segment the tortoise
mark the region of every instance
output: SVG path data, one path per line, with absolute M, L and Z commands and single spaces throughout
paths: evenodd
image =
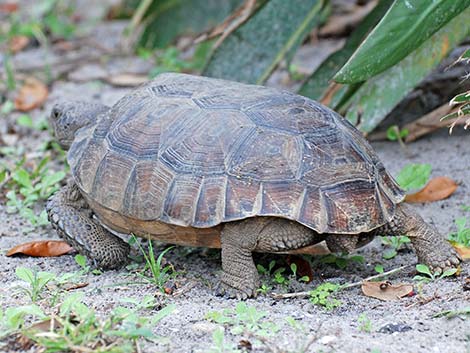
M 285 90 L 177 73 L 166 73 L 139 87 L 121 99 L 112 107 L 86 102 L 67 102 L 56 104 L 51 112 L 50 123 L 60 144 L 67 150 L 72 177 L 66 185 L 50 198 L 46 206 L 49 219 L 58 234 L 101 268 L 112 269 L 125 264 L 129 248 L 128 244 L 109 230 L 185 245 L 221 247 L 222 269 L 219 293 L 243 298 L 255 296 L 259 283 L 258 274 L 252 258 L 252 251 L 278 253 L 299 251 L 324 240 L 332 252 L 350 252 L 372 240 L 374 236 L 409 235 L 420 262 L 439 272 L 457 266 L 461 259 L 434 227 L 428 224 L 409 206 L 403 203 L 404 194 L 361 133 L 343 117 L 318 102 Z

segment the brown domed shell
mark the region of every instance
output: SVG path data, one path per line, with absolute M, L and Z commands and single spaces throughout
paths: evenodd
M 342 117 L 319 103 L 287 91 L 214 79 L 181 74 L 163 74 L 123 98 L 106 114 L 100 117 L 97 125 L 80 131 L 69 152 L 68 157 L 74 178 L 86 197 L 109 209 L 138 220 L 153 220 L 181 226 L 206 228 L 225 222 L 257 216 L 276 216 L 294 220 L 321 233 L 356 233 L 369 231 L 389 221 L 394 216 L 395 204 L 403 200 L 403 192 L 386 171 L 375 153 L 359 132 Z

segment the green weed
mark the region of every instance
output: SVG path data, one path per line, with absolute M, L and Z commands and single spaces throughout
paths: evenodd
M 153 58 L 155 66 L 148 75 L 152 78 L 161 73 L 168 72 L 177 72 L 200 71 L 204 66 L 210 52 L 212 45 L 212 41 L 200 43 L 196 48 L 193 57 L 189 60 L 185 60 L 181 59 L 181 53 L 179 49 L 173 46 L 169 47 L 166 49 L 153 52 L 147 49 L 139 48 L 137 52 L 139 56 L 145 59 L 149 59 Z
M 390 248 L 385 250 L 382 256 L 384 259 L 389 260 L 395 257 L 404 244 L 410 243 L 410 239 L 406 236 L 383 236 L 381 237 L 382 243 L 383 244 Z
M 464 217 L 460 217 L 455 220 L 455 224 L 457 228 L 457 232 L 453 233 L 450 234 L 448 238 L 450 241 L 455 242 L 462 245 L 466 247 L 470 247 L 470 227 L 467 227 L 467 219 Z
M 409 164 L 404 167 L 400 172 L 396 178 L 396 180 L 400 187 L 406 191 L 421 189 L 428 182 L 431 172 L 432 168 L 430 164 Z
M 86 352 L 90 351 L 109 352 L 133 352 L 138 340 L 142 338 L 150 340 L 160 339 L 151 332 L 155 325 L 175 309 L 174 304 L 165 307 L 152 316 L 144 316 L 140 313 L 141 305 L 131 308 L 119 306 L 113 309 L 110 315 L 102 318 L 96 315 L 95 311 L 83 303 L 83 293 L 76 293 L 65 298 L 60 307 L 58 315 L 52 315 L 49 320 L 54 320 L 54 324 L 48 325 L 47 329 L 37 329 L 34 325 L 27 329 L 23 329 L 22 333 L 31 339 L 37 346 L 41 347 L 46 351 L 77 351 Z
M 369 333 L 372 331 L 372 323 L 365 313 L 361 313 L 363 314 L 360 314 L 357 320 L 359 327 L 358 327 L 360 331 L 364 332 Z
M 213 343 L 212 347 L 210 347 L 208 352 L 211 353 L 240 353 L 241 351 L 235 348 L 235 346 L 231 343 L 227 343 L 225 339 L 225 332 L 223 328 L 217 328 L 213 333 L 212 335 Z
M 288 73 L 290 78 L 294 81 L 302 81 L 304 78 L 305 80 L 306 75 L 300 71 L 298 66 L 294 64 L 290 63 L 288 67 Z
M 276 264 L 275 260 L 271 260 L 267 268 L 260 264 L 257 265 L 257 270 L 260 275 L 270 277 L 271 283 L 275 285 L 279 285 L 285 288 L 289 286 L 291 280 L 297 277 L 297 266 L 295 263 L 291 263 L 289 267 L 291 271 L 290 275 L 285 273 L 287 268 L 281 267 L 274 270 Z M 263 283 L 261 287 L 258 290 L 259 293 L 265 294 L 273 288 L 267 283 Z M 304 276 L 298 279 L 299 281 L 308 282 L 309 280 L 308 276 Z
M 348 265 L 352 263 L 363 264 L 364 262 L 364 257 L 359 255 L 355 255 L 341 254 L 342 255 L 334 254 L 329 254 L 320 258 L 320 263 L 327 264 L 332 264 L 336 266 L 337 268 L 341 269 L 345 269 Z
M 342 287 L 338 284 L 326 282 L 321 284 L 314 289 L 310 291 L 310 302 L 315 305 L 323 306 L 326 310 L 332 310 L 341 305 L 341 302 L 335 298 L 331 297 Z
M 407 137 L 409 134 L 409 130 L 405 128 L 406 129 L 401 129 L 396 125 L 392 125 L 387 129 L 386 134 L 388 140 L 393 141 L 399 141 L 403 144 L 403 139 Z
M 56 275 L 53 273 L 33 270 L 23 267 L 17 267 L 15 271 L 17 277 L 24 281 L 28 283 L 28 287 L 21 286 L 20 289 L 26 294 L 27 294 L 33 303 L 37 301 L 40 297 L 48 282 L 52 280 Z
M 35 203 L 42 200 L 46 200 L 59 189 L 60 182 L 65 178 L 66 173 L 63 171 L 53 172 L 49 171 L 48 164 L 51 158 L 47 156 L 40 159 L 34 167 L 30 168 L 26 168 L 26 158 L 24 157 L 12 165 L 0 164 L 0 190 L 3 189 L 9 190 L 5 193 L 7 200 L 7 212 L 12 213 L 18 213 L 24 218 L 28 220 L 32 226 L 29 230 L 48 224 L 46 210 L 42 210 L 38 215 L 34 209 Z M 18 151 L 3 149 L 0 153 L 5 154 L 12 154 L 16 155 Z M 30 160 L 28 164 L 32 164 Z
M 457 272 L 456 268 L 449 269 L 440 274 L 434 273 L 432 273 L 430 269 L 427 265 L 421 264 L 417 264 L 416 269 L 419 274 L 415 276 L 414 276 L 413 280 L 423 283 L 434 281 L 438 279 L 442 279 L 443 278 L 452 276 Z
M 383 265 L 379 264 L 374 267 L 375 273 L 376 271 L 379 275 L 380 274 L 384 273 L 384 269 Z
M 254 306 L 249 306 L 244 302 L 240 302 L 236 305 L 235 310 L 231 309 L 226 309 L 221 312 L 213 311 L 206 314 L 206 319 L 214 322 L 220 324 L 231 326 L 231 333 L 237 335 L 249 332 L 255 335 L 265 337 L 272 336 L 279 331 L 279 327 L 271 321 L 267 320 L 268 312 L 264 311 L 258 311 Z
M 141 253 L 144 257 L 146 265 L 142 273 L 138 273 L 140 277 L 147 281 L 156 285 L 161 292 L 165 294 L 165 284 L 172 279 L 178 275 L 178 274 L 171 265 L 162 266 L 162 261 L 165 254 L 175 247 L 173 246 L 168 248 L 161 252 L 157 258 L 155 258 L 152 241 L 149 240 L 148 252 L 145 251 L 141 245 L 137 240 L 133 234 L 132 236 L 132 243 L 136 243 Z M 151 274 L 151 277 L 145 274 L 146 270 L 150 270 Z
M 469 316 L 470 318 L 470 307 L 465 307 L 465 308 L 454 310 L 445 310 L 438 313 L 433 316 L 435 318 L 441 317 L 445 317 L 449 319 L 456 317 L 465 316 Z
M 26 318 L 30 318 L 31 320 L 38 319 L 45 319 L 46 316 L 40 307 L 35 304 L 28 305 L 16 307 L 10 307 L 3 311 L 0 307 L 0 339 L 22 328 L 25 324 Z

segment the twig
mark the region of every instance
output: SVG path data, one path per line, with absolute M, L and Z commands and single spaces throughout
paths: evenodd
M 394 274 L 403 270 L 404 269 L 409 267 L 411 265 L 405 265 L 407 266 L 402 266 L 386 272 L 368 277 L 360 281 L 353 283 L 351 283 L 340 286 L 338 290 L 342 290 L 351 288 L 361 286 L 364 281 L 369 281 L 387 276 Z M 272 296 L 273 299 L 302 298 L 310 296 L 311 291 L 302 291 L 304 292 L 299 292 L 280 294 L 273 293 Z
M 141 23 L 144 16 L 147 10 L 152 3 L 152 0 L 144 0 L 139 3 L 139 5 L 132 18 L 129 27 L 129 31 L 130 33 L 134 32 L 138 25 Z

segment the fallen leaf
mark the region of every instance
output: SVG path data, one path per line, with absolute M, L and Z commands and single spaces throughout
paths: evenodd
M 289 266 L 291 266 L 291 264 L 295 264 L 297 268 L 296 274 L 297 274 L 299 278 L 305 277 L 306 275 L 309 279 L 307 283 L 311 282 L 313 279 L 313 271 L 309 262 L 303 258 L 299 256 L 293 255 L 289 255 L 286 257 L 286 261 Z
M 4 3 L 0 4 L 0 12 L 8 13 L 12 13 L 18 11 L 18 4 L 15 2 L 6 2 L 8 3 Z
M 32 349 L 33 345 L 36 349 L 36 344 L 31 338 L 31 334 L 34 334 L 36 336 L 44 335 L 48 334 L 52 332 L 57 332 L 63 329 L 63 325 L 59 322 L 53 318 L 42 321 L 37 322 L 28 327 L 23 329 L 29 334 L 20 333 L 20 335 L 17 339 L 19 344 L 26 350 Z
M 65 291 L 69 291 L 86 287 L 90 284 L 86 282 L 81 282 L 83 283 L 74 283 L 70 285 L 65 287 Z
M 41 106 L 46 100 L 48 96 L 48 90 L 46 86 L 40 81 L 32 77 L 28 77 L 25 81 L 22 87 L 21 87 L 15 100 L 15 109 L 22 111 L 29 111 L 33 109 Z
M 361 287 L 362 291 L 366 296 L 371 297 L 385 301 L 398 300 L 403 297 L 413 294 L 413 285 L 404 283 L 394 285 L 389 282 L 378 282 L 364 281 Z
M 11 38 L 9 42 L 9 48 L 11 52 L 16 53 L 20 51 L 26 47 L 29 43 L 29 38 L 23 35 L 19 35 Z
M 406 195 L 405 201 L 411 203 L 419 203 L 436 201 L 444 199 L 448 197 L 456 191 L 458 184 L 453 180 L 447 177 L 436 177 L 429 181 L 424 188 L 417 192 L 413 194 Z
M 112 85 L 116 86 L 125 87 L 131 87 L 138 86 L 148 81 L 149 79 L 147 75 L 143 75 L 123 73 L 124 74 L 119 74 L 111 76 L 105 79 L 105 81 Z
M 455 242 L 451 242 L 451 244 L 463 260 L 469 260 L 470 258 L 470 247 L 466 247 Z
M 37 257 L 54 257 L 63 255 L 68 253 L 74 250 L 69 244 L 64 241 L 48 240 L 43 241 L 34 241 L 18 245 L 9 250 L 6 255 L 9 256 L 20 254 Z

